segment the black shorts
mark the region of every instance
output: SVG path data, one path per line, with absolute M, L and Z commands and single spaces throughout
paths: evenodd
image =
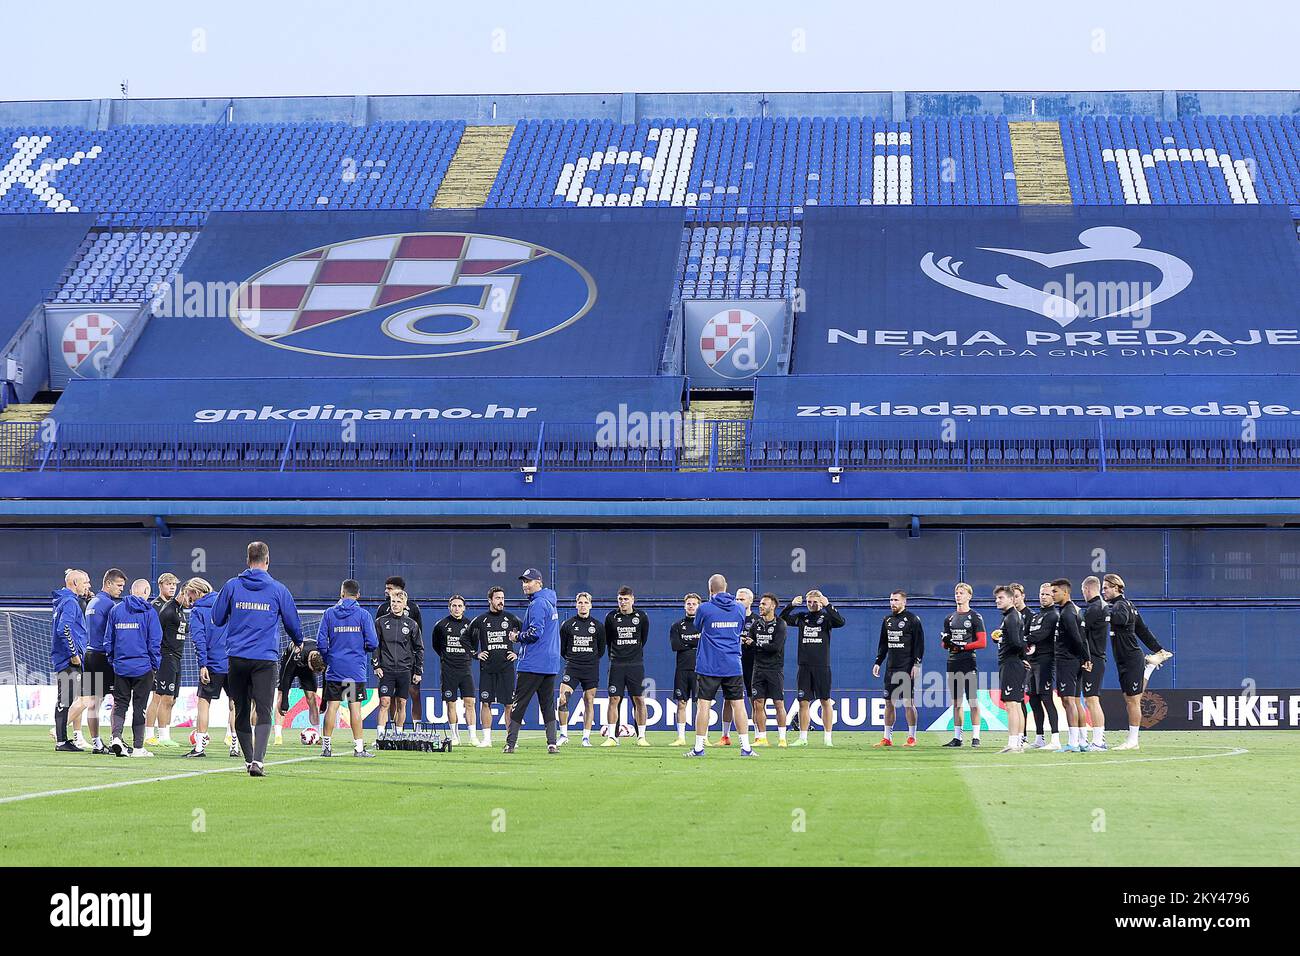
M 1055 682 L 1056 691 L 1063 698 L 1075 698 L 1079 697 L 1081 667 L 1081 662 L 1077 659 L 1070 657 L 1057 657 L 1054 662 Z
M 114 675 L 107 656 L 103 651 L 87 650 L 83 657 L 83 694 L 99 697 L 111 696 Z
M 510 704 L 513 699 L 516 680 L 515 666 L 511 664 L 507 668 L 495 671 L 481 668 L 479 682 L 479 699 L 481 703 L 493 703 Z
M 1145 657 L 1140 653 L 1124 657 L 1117 657 L 1116 662 L 1117 671 L 1121 692 L 1127 696 L 1136 696 L 1142 694 L 1145 666 Z
M 954 706 L 958 705 L 963 698 L 972 706 L 978 706 L 979 680 L 979 675 L 976 669 L 949 671 L 947 675 L 949 694 Z
M 1081 678 L 1082 693 L 1085 698 L 1099 696 L 1105 671 L 1106 657 L 1091 657 L 1091 671 L 1082 671 Z
M 681 702 L 697 698 L 698 680 L 696 672 L 692 669 L 676 669 L 674 676 L 673 700 Z
M 471 669 L 467 667 L 463 670 L 454 669 L 443 666 L 441 670 L 441 684 L 443 700 L 448 701 L 465 698 L 474 698 L 476 694 L 476 689 Z
M 1023 704 L 1025 697 L 1025 691 L 1029 673 L 1021 659 L 1013 658 L 999 664 L 999 679 L 1002 702 L 1018 702 Z
M 887 670 L 882 673 L 882 681 L 887 699 L 891 700 L 895 705 L 912 703 L 914 699 L 914 682 L 911 672 L 907 670 Z
M 405 699 L 410 698 L 411 680 L 412 673 L 408 670 L 385 670 L 384 676 L 378 679 L 378 692 L 381 697 L 387 697 Z
M 178 695 L 181 663 L 180 658 L 162 655 L 159 668 L 156 672 L 152 691 L 157 694 L 174 698 Z
M 204 684 L 200 678 L 197 695 L 200 700 L 213 701 L 219 698 L 226 684 L 227 674 L 215 672 L 209 668 L 209 683 Z
M 784 700 L 784 675 L 782 671 L 774 668 L 760 668 L 756 667 L 753 673 L 750 690 L 753 699 L 774 700 Z
M 364 681 L 337 681 L 325 680 L 324 702 L 362 703 L 367 698 L 367 688 Z
M 807 700 L 828 700 L 831 695 L 831 667 L 825 666 L 799 665 L 797 671 L 797 696 L 800 701 Z
M 56 677 L 57 699 L 59 708 L 70 708 L 77 699 L 82 696 L 82 669 L 70 666 L 57 672 Z
M 570 666 L 566 663 L 565 669 L 560 679 L 560 683 L 567 686 L 572 690 L 600 690 L 600 685 L 598 664 L 593 664 Z
M 698 700 L 712 702 L 721 689 L 725 701 L 734 701 L 743 700 L 745 691 L 743 677 L 739 675 L 721 677 L 697 674 L 697 690 Z
M 282 667 L 278 686 L 282 699 L 282 707 L 287 706 L 287 697 L 296 677 L 299 687 L 305 692 L 316 692 L 319 688 L 319 677 L 309 666 L 296 664 L 291 659 L 287 665 Z
M 645 673 L 644 663 L 629 664 L 619 663 L 610 663 L 607 693 L 611 696 L 640 698 L 644 695 Z
M 1028 692 L 1032 695 L 1046 699 L 1050 699 L 1055 685 L 1055 676 L 1054 661 L 1048 659 L 1032 662 L 1029 677 Z

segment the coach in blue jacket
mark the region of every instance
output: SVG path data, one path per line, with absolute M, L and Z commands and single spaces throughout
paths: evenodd
M 515 751 L 521 720 L 532 697 L 537 696 L 545 724 L 548 754 L 558 752 L 556 713 L 555 678 L 562 668 L 556 592 L 545 587 L 541 573 L 536 568 L 528 568 L 519 578 L 523 592 L 530 599 L 518 640 L 522 648 L 516 667 L 516 684 L 512 702 L 507 714 L 508 731 L 504 753 L 511 753 Z
M 279 627 L 281 623 L 295 645 L 301 646 L 303 639 L 301 625 L 294 601 L 287 588 L 269 575 L 269 548 L 264 542 L 254 541 L 247 546 L 248 569 L 223 586 L 213 607 L 211 622 L 216 628 L 225 628 L 229 663 L 226 692 L 235 706 L 235 730 L 251 776 L 264 777 L 264 759 L 270 736 L 279 656 Z M 251 710 L 256 704 L 256 733 L 251 724 Z
M 747 730 L 749 723 L 745 707 L 741 647 L 741 637 L 745 629 L 746 611 L 727 590 L 727 580 L 720 574 L 714 574 L 709 581 L 710 600 L 699 607 L 693 624 L 700 633 L 696 661 L 697 683 L 696 744 L 686 755 L 703 758 L 711 705 L 720 688 L 724 698 L 723 718 L 727 720 L 726 705 L 730 704 L 732 718 L 737 728 L 747 728 L 740 735 L 742 757 L 754 756 Z
M 367 684 L 369 658 L 379 645 L 374 619 L 358 602 L 360 591 L 358 583 L 350 578 L 341 584 L 340 602 L 325 611 L 318 631 L 317 650 L 325 665 L 325 684 L 324 699 L 326 707 L 322 756 L 332 756 L 331 734 L 336 725 L 338 709 L 341 702 L 347 702 L 354 743 L 354 757 L 374 757 L 364 746 L 361 705 Z
M 130 594 L 110 611 L 104 631 L 104 645 L 113 673 L 113 706 L 109 751 L 117 756 L 152 756 L 144 747 L 147 704 L 155 673 L 161 662 L 162 629 L 157 612 L 149 602 L 151 586 L 147 579 L 138 579 L 132 583 Z M 127 751 L 122 738 L 128 704 L 132 707 L 133 749 Z
M 90 596 L 90 581 L 86 571 L 71 569 L 65 572 L 65 587 L 52 592 L 53 612 L 51 647 L 51 667 L 56 677 L 57 691 L 55 714 L 56 752 L 81 752 L 81 747 L 67 739 L 67 729 L 70 718 L 77 727 L 86 705 L 83 695 L 81 677 L 88 636 L 80 599 Z

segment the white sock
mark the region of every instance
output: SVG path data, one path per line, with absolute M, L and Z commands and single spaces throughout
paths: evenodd
M 364 739 L 358 738 L 354 740 L 354 747 L 357 752 L 361 752 L 364 748 Z
M 161 741 L 171 741 L 171 726 L 166 726 L 161 728 L 160 737 Z
M 206 734 L 198 734 L 195 739 L 194 748 L 197 752 L 204 752 L 210 736 Z
M 639 725 L 637 728 L 637 734 L 639 739 L 645 739 L 646 731 L 646 725 Z
M 908 737 L 915 739 L 917 727 L 909 725 L 908 732 Z
M 1036 744 L 1041 745 L 1046 744 L 1045 736 L 1041 733 L 1037 733 L 1035 740 Z
M 749 734 L 746 732 L 742 732 L 739 736 L 742 750 L 750 750 L 751 749 Z
M 883 736 L 885 740 L 892 741 L 893 729 L 892 727 L 886 727 L 884 731 Z
M 694 751 L 701 751 L 705 749 L 706 736 L 697 733 L 695 736 L 695 742 Z
M 972 735 L 975 740 L 980 740 L 980 725 L 973 722 L 972 729 Z
M 787 738 L 787 728 L 783 725 L 778 728 L 778 735 L 780 741 L 785 741 Z
M 1059 747 L 1060 741 L 1060 737 L 1059 732 L 1052 732 L 1050 741 L 1051 745 Z
M 590 728 L 584 728 L 582 738 L 584 740 L 589 740 L 590 738 L 591 732 Z
M 1144 684 L 1148 681 L 1156 669 L 1155 665 L 1151 664 L 1147 664 L 1144 668 Z
M 1130 725 L 1128 729 L 1128 742 L 1134 744 L 1138 743 L 1139 738 L 1140 726 L 1134 726 Z
M 489 745 L 491 744 L 491 730 L 490 725 L 486 727 L 482 728 L 482 738 L 483 742 Z
M 808 734 L 807 730 L 802 730 L 801 728 L 799 735 L 799 739 L 804 742 L 806 742 L 808 738 Z
M 1102 744 L 1104 741 L 1104 727 L 1094 727 L 1092 736 L 1094 744 Z
M 723 734 L 724 736 L 729 735 L 734 725 L 733 721 L 728 720 L 724 727 Z
M 824 730 L 824 741 L 829 744 L 832 740 L 832 731 L 828 729 Z
M 322 738 L 323 745 L 326 747 L 329 747 L 331 743 L 331 738 L 327 735 Z
M 1078 740 L 1078 728 L 1074 726 L 1069 726 L 1068 733 L 1069 747 L 1077 746 Z
M 962 726 L 956 725 L 954 728 L 954 738 L 958 740 L 963 740 L 964 736 L 964 730 Z

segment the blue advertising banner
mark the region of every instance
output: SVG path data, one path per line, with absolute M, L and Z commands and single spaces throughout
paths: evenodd
M 1088 422 L 1131 419 L 1181 421 L 1258 419 L 1262 421 L 1295 421 L 1300 415 L 1300 377 L 1293 375 L 1107 377 L 1076 375 L 919 375 L 891 374 L 883 375 L 816 375 L 766 376 L 757 380 L 754 420 L 837 419 L 859 422 L 953 420 Z
M 0 284 L 0 349 L 5 346 L 34 308 L 57 287 L 62 272 L 77 252 L 78 246 L 96 219 L 92 214 L 65 213 L 57 215 L 46 214 L 0 215 L 0 261 L 5 264 L 4 282 Z
M 111 375 L 110 365 L 113 357 L 124 345 L 141 313 L 139 304 L 97 305 L 47 304 L 44 309 L 46 322 L 50 388 L 63 390 L 71 378 L 104 378 Z
M 684 355 L 687 374 L 697 386 L 738 387 L 751 385 L 755 376 L 776 370 L 787 326 L 788 310 L 785 299 L 762 300 L 688 300 L 683 302 Z
M 268 422 L 344 422 L 513 421 L 581 423 L 596 422 L 598 416 L 626 417 L 630 412 L 680 412 L 684 382 L 681 377 L 587 377 L 515 378 L 506 376 L 477 379 L 393 378 L 345 378 L 117 379 L 72 381 L 52 414 L 58 421 L 86 424 Z
M 658 368 L 681 234 L 681 212 L 665 210 L 620 210 L 615 218 L 600 210 L 441 210 L 393 212 L 213 213 L 180 273 L 152 302 L 153 318 L 120 374 L 133 377 L 179 374 L 197 377 L 386 375 L 489 376 L 505 374 L 650 374 Z
M 1295 309 L 1300 278 L 1300 248 L 1287 207 L 1246 206 L 1078 207 L 945 208 L 809 207 L 805 213 L 800 281 L 806 310 L 797 319 L 792 369 L 798 373 L 1007 374 L 1027 372 L 1148 376 L 1168 373 L 1233 374 L 1292 371 L 1300 358 L 1300 320 Z

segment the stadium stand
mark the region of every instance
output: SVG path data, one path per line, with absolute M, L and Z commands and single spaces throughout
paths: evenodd
M 461 122 L 383 122 L 365 126 L 321 122 L 230 124 L 223 120 L 208 124 L 123 125 L 103 130 L 63 127 L 0 130 L 0 140 L 12 144 L 14 159 L 0 174 L 0 213 L 73 212 L 82 210 L 99 212 L 101 225 L 152 225 L 160 211 L 171 212 L 176 225 L 199 225 L 204 212 L 216 209 L 282 210 L 295 209 L 425 209 L 432 203 L 465 125 Z
M 541 120 L 518 123 L 487 204 L 514 207 L 671 205 L 689 207 L 688 219 L 703 222 L 758 221 L 796 217 L 809 205 L 1016 204 L 1016 194 L 1009 128 L 1004 118 L 920 119 L 900 124 L 867 117 L 803 117 L 786 119 L 646 120 L 636 124 Z
M 143 302 L 153 295 L 157 286 L 170 283 L 179 270 L 198 236 L 197 230 L 182 229 L 133 231 L 97 229 L 88 234 L 49 300 L 53 302 Z

